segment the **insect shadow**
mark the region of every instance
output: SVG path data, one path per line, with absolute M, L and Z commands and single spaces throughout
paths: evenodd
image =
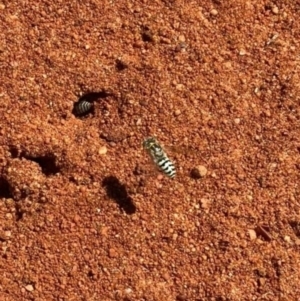
M 90 112 L 94 113 L 94 102 L 102 98 L 106 98 L 110 95 L 109 93 L 103 90 L 104 91 L 96 92 L 90 92 L 86 93 L 79 98 L 77 102 L 75 102 L 72 110 L 72 114 L 76 116 L 84 116 L 90 113 Z
M 116 177 L 112 176 L 107 176 L 102 182 L 102 186 L 105 188 L 107 196 L 115 201 L 118 205 L 120 209 L 125 211 L 128 214 L 132 214 L 136 212 L 136 207 L 133 202 L 131 197 L 128 194 L 125 185 L 120 182 Z

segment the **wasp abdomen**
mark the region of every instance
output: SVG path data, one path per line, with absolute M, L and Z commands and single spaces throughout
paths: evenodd
M 86 114 L 90 112 L 93 108 L 93 103 L 90 102 L 85 100 L 80 100 L 82 101 L 79 101 L 74 104 L 73 113 L 77 116 L 85 115 Z
M 165 174 L 171 178 L 174 178 L 176 174 L 176 170 L 174 165 L 168 157 L 166 156 L 158 161 L 158 163 L 157 163 L 159 167 Z

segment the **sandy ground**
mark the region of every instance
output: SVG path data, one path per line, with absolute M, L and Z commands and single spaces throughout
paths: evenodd
M 268 300 L 277 301 L 300 300 L 300 186 L 300 100 L 299 74 L 300 2 L 288 0 L 263 1 L 227 0 L 188 1 L 180 0 L 124 0 L 50 1 L 1 0 L 0 5 L 0 172 L 0 300 L 11 301 L 34 300 L 81 301 L 215 301 Z M 149 136 L 154 136 L 161 142 L 177 169 L 177 177 L 170 179 L 158 171 L 142 149 L 142 141 Z M 91 110 L 83 116 L 74 113 L 78 100 L 90 103 Z

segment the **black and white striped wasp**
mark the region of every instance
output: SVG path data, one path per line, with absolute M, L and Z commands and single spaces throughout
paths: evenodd
M 143 145 L 144 148 L 150 156 L 155 165 L 165 174 L 170 178 L 174 178 L 176 174 L 176 169 L 174 164 L 169 158 L 165 152 L 163 148 L 159 143 L 154 137 L 149 137 L 144 140 Z

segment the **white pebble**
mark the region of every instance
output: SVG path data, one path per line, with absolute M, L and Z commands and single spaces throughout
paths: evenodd
M 34 290 L 33 286 L 29 284 L 30 285 L 26 285 L 25 288 L 26 290 L 30 292 Z
M 215 16 L 219 13 L 218 12 L 216 9 L 212 9 L 210 13 L 211 13 L 211 15 Z
M 107 149 L 106 146 L 104 146 L 100 148 L 98 152 L 100 155 L 105 155 L 107 153 Z
M 202 177 L 206 176 L 207 172 L 207 168 L 204 166 L 201 165 L 197 166 L 197 168 L 199 171 L 200 176 Z
M 235 124 L 240 124 L 240 118 L 235 118 L 234 120 Z

